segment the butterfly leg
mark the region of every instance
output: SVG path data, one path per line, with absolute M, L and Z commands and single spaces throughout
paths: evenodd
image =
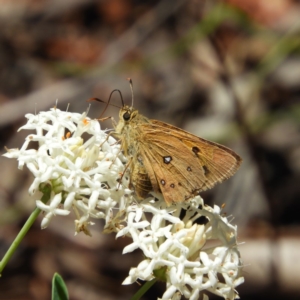
M 131 163 L 132 163 L 133 158 L 131 157 L 129 161 L 128 163 L 127 161 L 127 163 L 124 170 L 121 174 L 121 177 L 119 178 L 118 179 L 119 184 L 118 185 L 117 189 L 120 187 L 122 180 Z
M 112 122 L 113 127 L 115 128 L 117 125 L 117 123 L 112 116 L 108 116 L 110 117 L 107 117 L 96 119 L 100 122 L 102 122 L 110 119 Z
M 111 133 L 108 133 L 104 141 L 100 144 L 99 148 L 101 148 L 104 143 L 108 142 L 109 137 L 114 135 L 116 133 L 113 132 L 109 132 Z M 114 142 L 116 143 L 114 143 L 110 145 L 114 145 L 118 143 L 119 141 Z

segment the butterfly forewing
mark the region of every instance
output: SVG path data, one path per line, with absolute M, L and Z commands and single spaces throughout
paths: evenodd
M 155 174 L 153 183 L 153 176 L 151 176 L 153 189 L 156 192 L 161 192 L 163 195 L 165 200 L 169 205 L 173 202 L 181 202 L 189 198 L 196 193 L 200 186 L 202 190 L 205 183 L 205 177 L 200 168 L 197 168 L 198 161 L 192 159 L 187 162 L 186 158 L 180 160 L 178 153 L 172 145 L 172 141 L 169 140 L 170 144 L 163 144 L 157 147 L 152 151 L 146 148 L 144 149 L 145 165 L 149 171 L 150 174 Z M 195 172 L 192 178 L 191 175 L 194 169 Z M 156 191 L 155 187 L 159 187 Z
M 144 166 L 152 175 L 150 177 L 153 188 L 157 193 L 155 187 L 159 186 L 166 202 L 169 204 L 173 202 L 182 202 L 199 192 L 212 187 L 217 183 L 233 175 L 239 167 L 241 161 L 240 157 L 231 150 L 221 145 L 207 141 L 173 126 L 156 120 L 150 120 L 150 123 L 141 124 L 140 129 L 140 154 L 144 161 Z

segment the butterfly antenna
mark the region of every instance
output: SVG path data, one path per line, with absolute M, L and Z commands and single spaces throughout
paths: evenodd
M 99 98 L 94 97 L 87 100 L 88 102 L 93 101 L 97 101 L 103 103 L 107 104 L 106 105 L 106 106 L 100 117 L 104 114 L 109 105 L 116 107 L 120 109 L 121 107 L 118 106 L 110 103 L 112 96 L 113 93 L 115 92 L 119 92 L 121 99 L 122 105 L 124 108 L 124 101 L 120 90 L 116 89 L 114 90 L 110 93 L 110 95 L 108 101 L 105 101 Z
M 134 101 L 133 85 L 133 83 L 131 79 L 132 78 L 128 78 L 128 80 L 129 82 L 132 95 L 132 106 L 130 107 L 133 107 Z

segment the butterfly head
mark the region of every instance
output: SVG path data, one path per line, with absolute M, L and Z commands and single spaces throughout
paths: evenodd
M 137 110 L 134 108 L 126 105 L 122 108 L 121 109 L 119 113 L 120 122 L 123 122 L 124 124 L 124 125 L 129 123 L 135 119 L 138 114 L 138 110 Z
M 124 124 L 124 126 L 130 123 L 135 120 L 138 113 L 137 109 L 134 108 L 130 106 L 126 105 L 120 109 L 119 118 L 120 118 L 119 122 Z
M 120 134 L 121 134 L 125 131 L 123 130 L 130 130 L 130 128 L 135 122 L 138 118 L 137 116 L 139 115 L 137 110 L 132 107 L 125 105 L 120 109 L 119 116 L 119 121 L 116 127 L 116 132 Z

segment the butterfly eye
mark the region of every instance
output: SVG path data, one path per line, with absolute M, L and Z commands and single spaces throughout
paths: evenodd
M 126 121 L 128 121 L 130 118 L 131 114 L 129 112 L 125 112 L 123 115 L 123 119 Z

